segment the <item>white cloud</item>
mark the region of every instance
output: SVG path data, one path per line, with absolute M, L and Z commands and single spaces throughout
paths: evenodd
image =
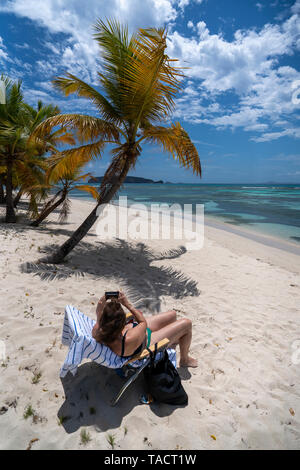
M 0 62 L 3 61 L 9 60 L 8 59 L 8 55 L 5 51 L 5 48 L 2 37 L 0 35 Z
M 199 37 L 202 41 L 208 38 L 209 36 L 209 31 L 206 26 L 206 23 L 203 21 L 201 21 L 197 23 L 197 30 Z
M 52 32 L 64 32 L 70 35 L 79 41 L 83 35 L 84 39 L 92 33 L 92 26 L 98 18 L 112 17 L 128 23 L 130 29 L 134 29 L 139 26 L 157 26 L 175 19 L 178 13 L 175 7 L 187 4 L 187 0 L 110 0 L 109 2 L 105 0 L 89 0 L 87 4 L 81 0 L 69 0 L 65 2 L 58 0 L 4 0 L 0 7 L 0 11 L 15 13 L 17 15 L 29 18 L 48 28 Z
M 284 130 L 280 132 L 273 132 L 265 133 L 258 137 L 252 137 L 254 138 L 250 139 L 256 142 L 267 142 L 272 140 L 276 140 L 282 137 L 287 137 L 300 138 L 300 127 L 298 128 L 292 128 Z
M 267 126 L 264 124 L 259 124 L 257 121 L 259 117 L 263 115 L 263 111 L 259 111 L 250 107 L 245 107 L 239 111 L 235 113 L 224 115 L 219 117 L 211 118 L 208 122 L 218 127 L 232 127 L 230 128 L 242 127 L 248 130 L 259 130 L 266 129 Z
M 293 49 L 297 42 L 297 32 L 291 33 L 291 29 L 284 25 L 286 31 L 276 25 L 266 25 L 259 33 L 253 30 L 245 31 L 237 30 L 232 42 L 227 41 L 219 34 L 211 34 L 202 20 L 197 26 L 200 35 L 199 39 L 184 37 L 176 31 L 169 36 L 169 53 L 173 56 L 179 58 L 184 65 L 189 67 L 187 74 L 194 78 L 204 80 L 203 86 L 210 91 L 221 92 L 234 89 L 239 93 L 247 92 L 259 75 L 264 74 L 271 70 L 278 56 L 292 53 Z
M 64 33 L 69 36 L 69 43 L 65 45 L 61 53 L 62 60 L 61 65 L 68 70 L 72 67 L 73 74 L 77 73 L 85 80 L 95 83 L 97 74 L 99 51 L 97 43 L 93 38 L 93 26 L 98 18 L 104 19 L 113 17 L 128 24 L 130 32 L 139 27 L 160 26 L 165 22 L 173 21 L 177 18 L 179 4 L 177 0 L 89 0 L 88 3 L 81 0 L 69 0 L 65 3 L 60 0 L 1 0 L 0 11 L 13 13 L 19 16 L 28 18 L 46 28 L 52 33 Z M 46 62 L 51 65 L 50 70 L 56 69 L 57 59 L 48 58 Z M 56 46 L 52 44 L 52 52 L 58 56 L 59 52 Z M 181 0 L 180 5 L 183 9 L 185 1 Z M 49 41 L 47 46 L 51 48 Z M 43 66 L 43 62 L 39 66 Z
M 96 116 L 97 111 L 90 102 L 82 98 L 75 97 L 71 97 L 66 100 L 63 98 L 56 95 L 50 83 L 34 82 L 35 88 L 31 88 L 24 85 L 23 88 L 24 97 L 26 101 L 34 107 L 39 99 L 45 104 L 49 104 L 52 103 L 59 107 L 64 112 L 95 114 Z
M 176 6 L 176 3 L 179 7 L 179 8 L 183 9 L 188 6 L 188 5 L 192 3 L 200 4 L 204 1 L 202 0 L 172 0 L 173 5 Z
M 300 49 L 300 18 L 293 7 L 292 15 L 281 24 L 268 24 L 259 30 L 237 30 L 232 41 L 225 40 L 221 34 L 211 34 L 202 20 L 197 25 L 199 37 L 186 37 L 176 31 L 169 36 L 168 49 L 170 56 L 179 58 L 182 66 L 188 67 L 185 73 L 189 78 L 189 85 L 177 102 L 178 108 L 176 114 L 191 122 L 211 124 L 217 127 L 242 128 L 247 131 L 264 133 L 259 137 L 254 137 L 253 140 L 260 141 L 273 140 L 285 135 L 298 137 L 299 133 L 290 118 L 300 105 L 292 99 L 294 82 L 300 79 L 300 72 L 290 66 L 278 66 L 280 57 L 290 56 Z M 230 101 L 238 103 L 225 109 L 222 105 L 222 98 L 229 92 L 236 98 Z M 274 125 L 280 127 L 280 121 L 284 129 L 275 132 L 269 132 Z M 213 110 L 219 115 L 212 115 L 211 103 L 221 105 Z
M 18 49 L 28 49 L 29 51 L 30 47 L 29 44 L 25 43 L 21 44 L 14 44 L 14 46 Z
M 60 52 L 59 45 L 56 45 L 48 41 L 47 41 L 43 44 L 48 48 L 55 54 L 60 54 L 61 50 Z
M 183 9 L 187 6 L 189 5 L 190 1 L 191 0 L 178 0 L 178 6 Z
M 296 0 L 295 4 L 292 6 L 291 10 L 293 14 L 300 14 L 300 0 Z
M 278 161 L 285 161 L 294 162 L 300 164 L 300 154 L 284 154 L 282 153 L 280 154 L 270 158 L 269 160 Z

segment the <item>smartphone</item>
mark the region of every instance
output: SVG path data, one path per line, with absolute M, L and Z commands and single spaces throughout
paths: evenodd
M 105 296 L 106 300 L 113 298 L 114 298 L 118 299 L 119 295 L 119 292 L 117 291 L 112 291 L 108 292 L 105 292 Z

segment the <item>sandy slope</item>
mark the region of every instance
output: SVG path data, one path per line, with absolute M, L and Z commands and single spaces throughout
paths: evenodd
M 33 438 L 32 449 L 67 449 L 86 448 L 109 449 L 108 434 L 114 434 L 116 449 L 300 449 L 300 365 L 292 362 L 293 342 L 300 339 L 300 294 L 299 263 L 300 257 L 212 227 L 206 227 L 204 248 L 199 251 L 188 251 L 180 255 L 174 251 L 172 259 L 152 255 L 182 246 L 179 240 L 145 242 L 147 249 L 136 241 L 110 241 L 102 244 L 93 230 L 69 257 L 67 262 L 57 268 L 39 267 L 33 263 L 49 251 L 49 245 L 61 244 L 90 210 L 91 203 L 75 200 L 69 222 L 59 226 L 56 213 L 48 223 L 37 229 L 28 228 L 25 223 L 14 226 L 0 225 L 0 338 L 6 345 L 6 359 L 0 368 L 0 449 L 26 449 Z M 155 404 L 151 407 L 138 404 L 143 388 L 142 379 L 132 387 L 116 408 L 109 407 L 109 400 L 121 384 L 121 379 L 111 371 L 88 362 L 81 365 L 75 377 L 59 378 L 59 370 L 67 352 L 60 342 L 64 308 L 69 302 L 93 318 L 98 297 L 107 289 L 122 288 L 146 312 L 176 308 L 179 317 L 185 315 L 192 319 L 194 326 L 192 352 L 199 360 L 199 368 L 180 371 L 190 404 L 184 409 Z M 81 429 L 89 431 L 91 439 L 85 446 L 81 442 Z M 35 412 L 34 417 L 23 419 L 24 410 L 30 404 Z M 57 417 L 63 417 L 63 423 L 59 425 Z M 40 373 L 37 383 L 31 381 Z

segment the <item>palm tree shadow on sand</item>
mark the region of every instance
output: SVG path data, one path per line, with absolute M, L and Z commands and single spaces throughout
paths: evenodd
M 160 311 L 161 303 L 160 296 L 171 296 L 178 299 L 188 296 L 198 296 L 200 292 L 195 281 L 186 276 L 182 272 L 171 267 L 153 265 L 153 261 L 163 261 L 177 258 L 186 252 L 186 247 L 181 247 L 162 253 L 155 253 L 142 243 L 130 243 L 124 240 L 117 239 L 111 243 L 98 242 L 94 244 L 83 242 L 76 248 L 67 262 L 57 265 L 41 263 L 23 263 L 20 271 L 40 276 L 41 280 L 50 281 L 56 279 L 65 279 L 71 277 L 86 277 L 107 279 L 109 287 L 112 277 L 118 283 L 122 285 L 128 296 L 137 308 L 145 308 L 152 313 Z M 47 254 L 53 250 L 53 246 L 46 246 L 40 251 Z
M 161 303 L 160 296 L 171 296 L 176 299 L 182 298 L 186 296 L 196 296 L 200 294 L 195 281 L 187 277 L 181 272 L 170 267 L 153 265 L 153 261 L 163 261 L 177 258 L 185 253 L 186 249 L 182 247 L 162 253 L 155 253 L 142 243 L 129 243 L 123 240 L 118 239 L 110 244 L 98 242 L 94 244 L 83 242 L 75 249 L 68 261 L 63 264 L 55 265 L 40 263 L 24 263 L 21 267 L 22 272 L 30 273 L 40 276 L 41 280 L 65 279 L 71 276 L 88 276 L 92 279 L 106 278 L 109 286 L 112 277 L 123 286 L 126 293 L 135 306 L 153 313 L 160 311 Z M 86 362 L 78 367 L 77 374 L 73 377 L 70 373 L 61 380 L 64 391 L 65 400 L 58 412 L 58 418 L 67 433 L 73 433 L 83 426 L 93 425 L 100 431 L 119 428 L 123 419 L 135 407 L 148 405 L 140 405 L 139 398 L 145 391 L 143 376 L 139 377 L 130 387 L 114 408 L 109 404 L 124 382 L 114 371 L 92 362 Z M 151 403 L 151 411 L 159 417 L 171 415 L 177 407 L 163 404 Z M 46 246 L 40 251 L 47 253 L 53 251 L 53 246 Z M 187 378 L 182 376 L 183 380 Z

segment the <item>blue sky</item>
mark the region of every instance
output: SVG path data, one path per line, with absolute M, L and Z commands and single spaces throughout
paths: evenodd
M 177 99 L 173 120 L 179 120 L 190 135 L 198 149 L 203 169 L 202 183 L 300 182 L 300 154 L 299 150 L 300 128 L 300 0 L 242 0 L 109 0 L 13 0 L 0 0 L 0 72 L 22 80 L 25 99 L 33 105 L 40 99 L 46 103 L 51 102 L 59 105 L 62 112 L 95 113 L 87 101 L 72 96 L 67 99 L 53 90 L 50 79 L 69 71 L 97 88 L 97 71 L 100 67 L 98 46 L 92 38 L 92 26 L 97 18 L 116 18 L 128 24 L 131 31 L 139 27 L 168 25 L 168 54 L 187 68 L 182 90 Z M 149 146 L 144 149 L 133 175 L 175 182 L 199 182 L 198 178 L 189 171 L 183 169 L 159 148 Z M 103 175 L 110 157 L 108 149 L 101 160 L 90 164 L 88 170 L 95 175 Z

